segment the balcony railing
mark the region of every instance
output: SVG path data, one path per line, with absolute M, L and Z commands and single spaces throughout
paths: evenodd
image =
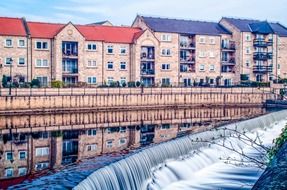
M 77 68 L 73 68 L 75 69 L 63 70 L 63 74 L 77 74 L 78 73 L 78 69 Z
M 222 64 L 226 64 L 235 65 L 236 61 L 235 62 L 235 58 L 228 58 L 230 59 L 226 58 L 228 59 L 223 59 L 221 60 Z
M 63 57 L 71 57 L 69 56 L 73 57 L 77 57 L 78 56 L 78 52 L 76 51 L 63 51 L 62 54 L 63 52 Z
M 153 69 L 144 69 L 142 70 L 141 71 L 141 75 L 154 75 L 155 74 L 155 70 Z
M 152 53 L 153 54 L 141 53 L 141 60 L 154 60 L 155 59 L 155 55 Z
M 195 68 L 190 65 L 186 65 L 182 64 L 180 66 L 180 72 L 185 72 L 190 73 L 191 72 L 195 72 Z
M 195 43 L 193 42 L 190 43 L 186 42 L 180 42 L 180 48 L 183 49 L 195 49 Z
M 235 51 L 236 49 L 236 47 L 235 42 L 231 42 L 227 43 L 222 43 L 221 46 L 223 51 L 226 50 L 231 51 Z
M 267 66 L 255 65 L 253 68 L 253 72 L 256 73 L 269 73 L 273 71 L 273 66 Z
M 272 59 L 273 57 L 273 53 L 271 52 L 255 52 L 253 56 L 254 60 L 261 60 L 265 61 L 269 59 Z
M 180 57 L 180 62 L 183 63 L 195 63 L 195 57 L 191 57 L 185 56 L 187 57 Z
M 263 38 L 256 38 L 255 40 L 254 38 L 253 45 L 256 47 L 267 48 L 269 40 L 267 43 Z

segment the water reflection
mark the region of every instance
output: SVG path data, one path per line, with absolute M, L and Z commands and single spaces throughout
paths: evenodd
M 126 111 L 83 113 L 69 113 L 38 115 L 6 116 L 0 116 L 0 127 L 1 131 L 0 140 L 0 178 L 2 181 L 0 184 L 8 186 L 12 184 L 16 184 L 20 182 L 21 176 L 29 176 L 37 174 L 43 171 L 58 169 L 65 165 L 80 161 L 89 158 L 94 158 L 105 154 L 132 149 L 145 145 L 162 142 L 187 134 L 207 129 L 214 126 L 233 121 L 264 114 L 265 110 L 261 108 L 202 108 L 200 109 L 151 110 L 143 111 Z M 81 178 L 85 178 L 90 173 L 84 173 Z

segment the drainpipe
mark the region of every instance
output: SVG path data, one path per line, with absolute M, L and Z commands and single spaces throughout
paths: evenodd
M 32 75 L 33 71 L 33 59 L 32 61 L 33 55 L 33 41 L 32 43 L 33 39 L 31 36 L 30 42 L 31 52 L 30 57 L 31 55 L 31 60 L 30 58 L 31 64 L 30 63 L 31 68 L 31 72 L 30 74 L 31 82 L 33 79 L 33 73 Z
M 105 52 L 104 51 L 104 41 L 102 41 L 102 86 L 104 83 L 104 67 L 105 69 L 104 60 L 104 56 Z

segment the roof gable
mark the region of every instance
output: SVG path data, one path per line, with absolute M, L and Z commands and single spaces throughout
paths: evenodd
M 30 34 L 32 38 L 43 38 L 50 39 L 54 38 L 54 36 L 58 34 L 58 32 L 62 30 L 63 27 L 65 27 L 65 24 L 46 23 L 39 22 L 27 22 L 27 24 L 30 30 Z
M 27 35 L 23 22 L 23 20 L 19 18 L 12 18 L 4 17 L 0 17 L 0 35 L 9 36 L 27 36 Z
M 183 20 L 164 18 L 146 17 L 142 17 L 145 22 L 153 31 L 158 32 L 180 33 L 183 34 L 197 34 L 214 35 L 227 34 L 231 34 L 228 30 L 218 24 L 219 23 L 211 22 L 194 21 L 188 20 Z

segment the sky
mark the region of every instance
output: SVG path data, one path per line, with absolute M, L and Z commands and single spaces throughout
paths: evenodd
M 109 20 L 115 25 L 131 25 L 136 15 L 152 16 L 183 19 L 207 21 L 219 21 L 222 17 L 249 18 L 279 22 L 287 27 L 287 0 L 0 0 L 0 16 L 17 17 L 24 17 L 30 21 L 54 22 L 61 23 L 66 23 L 70 21 L 76 24 L 87 24 L 105 20 Z

